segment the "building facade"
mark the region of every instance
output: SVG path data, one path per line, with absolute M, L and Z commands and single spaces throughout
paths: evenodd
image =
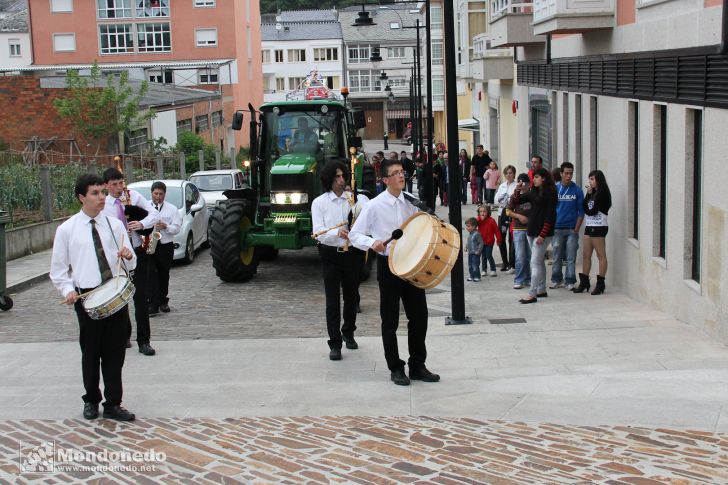
M 23 1 L 14 0 L 10 1 L 0 1 L 0 68 L 4 69 L 2 70 L 29 66 L 32 62 L 32 53 L 29 29 L 28 9 Z
M 292 92 L 298 90 L 306 78 L 314 71 L 320 76 L 326 86 L 338 94 L 343 82 L 344 49 L 341 30 L 336 10 L 306 10 L 282 12 L 272 19 L 266 19 L 261 27 L 262 43 L 263 84 L 265 101 L 282 101 Z
M 57 72 L 72 68 L 83 70 L 96 61 L 104 71 L 129 70 L 132 78 L 143 78 L 156 83 L 195 86 L 220 91 L 224 99 L 223 122 L 227 131 L 225 148 L 247 146 L 249 142 L 246 123 L 240 132 L 233 132 L 229 126 L 235 109 L 245 109 L 249 102 L 256 106 L 262 103 L 262 72 L 260 58 L 260 15 L 258 2 L 251 0 L 192 0 L 188 1 L 160 0 L 156 1 L 110 0 L 83 1 L 79 0 L 29 0 L 31 31 L 34 59 L 33 70 Z
M 717 0 L 615 0 L 585 1 L 538 0 L 528 4 L 509 0 L 492 0 L 487 28 L 491 48 L 513 47 L 516 60 L 516 80 L 509 86 L 500 79 L 492 89 L 488 80 L 488 101 L 497 94 L 512 100 L 508 131 L 516 136 L 503 138 L 505 112 L 500 114 L 500 148 L 511 150 L 523 170 L 530 154 L 540 154 L 548 168 L 569 160 L 576 166 L 576 183 L 584 185 L 591 170 L 603 170 L 611 190 L 613 205 L 609 213 L 607 288 L 617 286 L 635 299 L 658 307 L 728 343 L 728 230 L 728 202 L 714 190 L 728 145 L 721 132 L 728 117 L 728 33 L 720 30 L 726 14 Z M 490 120 L 481 106 L 481 119 Z

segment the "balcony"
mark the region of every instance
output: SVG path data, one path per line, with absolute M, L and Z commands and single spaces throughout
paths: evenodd
M 492 42 L 493 34 L 489 32 L 477 35 L 473 37 L 473 59 L 471 63 L 472 78 L 477 80 L 486 82 L 493 79 L 512 80 L 514 69 L 512 51 L 510 48 L 492 48 Z
M 533 7 L 533 29 L 535 34 L 581 33 L 595 30 L 612 28 L 615 24 L 615 0 L 534 0 Z
M 516 0 L 491 0 L 491 17 L 489 31 L 491 35 L 491 47 L 511 47 L 537 44 L 545 42 L 545 37 L 535 35 L 531 24 L 533 20 L 533 3 Z

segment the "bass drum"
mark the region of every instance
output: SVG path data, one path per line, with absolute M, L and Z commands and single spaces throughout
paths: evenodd
M 460 234 L 453 226 L 435 217 L 423 212 L 418 212 L 409 218 L 402 226 L 403 234 L 401 238 L 392 242 L 388 263 L 391 272 L 401 278 L 420 288 L 427 289 L 437 287 L 452 270 L 457 261 L 461 243 Z

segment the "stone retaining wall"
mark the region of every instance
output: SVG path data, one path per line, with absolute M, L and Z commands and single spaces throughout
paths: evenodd
M 10 261 L 27 255 L 51 248 L 57 227 L 69 218 L 65 217 L 48 222 L 39 223 L 14 229 L 6 230 L 6 260 Z

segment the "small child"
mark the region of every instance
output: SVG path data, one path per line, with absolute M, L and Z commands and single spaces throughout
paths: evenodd
M 476 174 L 476 169 L 475 165 L 471 165 L 469 177 L 470 177 L 470 185 L 472 204 L 476 204 L 480 203 L 478 196 L 479 195 L 478 184 L 478 178 Z
M 484 245 L 483 252 L 482 275 L 487 277 L 487 265 L 489 262 L 491 271 L 490 276 L 494 277 L 497 276 L 495 261 L 493 257 L 493 248 L 496 241 L 500 245 L 502 242 L 502 236 L 495 219 L 491 217 L 491 208 L 486 204 L 478 207 L 478 214 L 477 218 L 478 230 L 482 237 Z
M 478 224 L 476 219 L 471 217 L 466 220 L 465 227 L 468 233 L 469 233 L 467 242 L 466 251 L 468 254 L 468 260 L 469 276 L 466 281 L 480 282 L 480 260 L 483 247 L 483 241 L 482 237 L 477 229 Z

